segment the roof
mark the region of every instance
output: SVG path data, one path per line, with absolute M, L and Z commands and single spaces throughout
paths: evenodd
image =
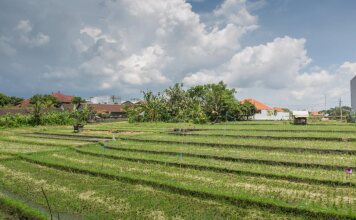
M 310 115 L 315 116 L 321 116 L 324 114 L 322 113 L 317 111 L 315 112 L 310 112 Z
M 284 112 L 286 111 L 282 108 L 278 107 L 274 107 L 273 109 L 278 112 Z
M 122 105 L 116 104 L 87 104 L 87 106 L 91 108 L 94 112 L 99 113 L 107 113 L 120 112 L 124 112 Z
M 71 103 L 73 98 L 75 97 L 73 96 L 71 96 L 65 95 L 59 92 L 50 94 L 52 96 L 57 99 L 57 101 L 64 103 Z
M 268 106 L 263 103 L 251 98 L 247 98 L 242 100 L 241 101 L 242 104 L 246 102 L 247 101 L 254 105 L 255 106 L 257 110 L 273 110 L 273 108 Z
M 295 118 L 302 118 L 309 117 L 309 112 L 307 111 L 293 111 L 292 114 Z
M 58 101 L 62 103 L 71 103 L 73 98 L 75 97 L 73 96 L 71 96 L 65 95 L 59 92 L 50 94 L 52 96 Z M 23 99 L 25 100 L 21 101 L 19 105 L 16 106 L 18 107 L 30 105 L 30 99 Z

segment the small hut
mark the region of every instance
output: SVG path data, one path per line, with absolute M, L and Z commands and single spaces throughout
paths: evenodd
M 295 126 L 296 125 L 306 125 L 307 123 L 307 119 L 309 116 L 309 112 L 307 111 L 293 111 L 292 114 Z

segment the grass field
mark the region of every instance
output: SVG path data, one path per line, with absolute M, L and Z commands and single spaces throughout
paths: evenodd
M 8 129 L 0 129 L 0 219 L 50 219 L 50 214 L 55 219 L 356 219 L 356 181 L 355 174 L 347 176 L 343 170 L 347 167 L 356 167 L 356 126 L 334 122 L 297 126 L 282 122 L 262 122 L 251 121 L 201 125 L 181 123 L 150 123 L 132 124 L 125 122 L 117 122 L 86 125 L 83 132 L 76 134 L 70 126 L 62 126 Z M 172 132 L 178 128 L 190 129 L 185 132 Z

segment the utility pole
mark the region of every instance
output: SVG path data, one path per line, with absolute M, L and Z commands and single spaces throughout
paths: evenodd
M 339 102 L 340 115 L 340 119 L 342 123 L 343 114 L 342 111 L 342 100 L 340 97 Z
M 326 105 L 327 99 L 326 93 L 324 96 L 325 100 L 324 98 L 324 108 L 326 114 L 327 109 Z

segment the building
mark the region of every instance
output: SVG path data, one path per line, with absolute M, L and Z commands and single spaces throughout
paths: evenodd
M 106 118 L 125 118 L 126 116 L 126 114 L 122 106 L 123 105 L 115 104 L 98 104 L 86 103 L 82 105 L 82 107 L 86 106 L 92 110 L 96 115 Z
M 292 113 L 294 124 L 301 125 L 306 125 L 307 123 L 307 119 L 309 116 L 309 112 L 307 111 L 293 111 Z
M 98 104 L 120 104 L 121 102 L 121 97 L 117 96 L 113 96 L 115 95 L 111 96 L 101 96 L 91 97 L 85 101 L 89 102 L 87 103 Z
M 273 108 L 261 102 L 251 98 L 247 98 L 242 100 L 241 103 L 243 103 L 247 101 L 254 105 L 256 107 L 257 111 L 257 112 L 253 117 L 254 120 L 289 120 L 290 116 L 289 112 L 285 111 L 283 108 L 277 107 Z
M 351 80 L 350 85 L 351 83 L 351 106 L 354 112 L 355 111 L 356 113 L 356 76 Z
M 71 104 L 72 100 L 73 100 L 74 96 L 64 95 L 59 91 L 55 93 L 53 91 L 50 95 L 52 96 L 57 100 L 59 104 L 64 105 L 66 105 Z M 30 105 L 30 99 L 25 99 L 16 107 L 25 107 Z

